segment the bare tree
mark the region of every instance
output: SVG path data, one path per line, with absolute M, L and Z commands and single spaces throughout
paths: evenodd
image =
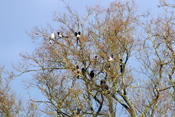
M 30 34 L 30 35 L 34 40 L 41 39 L 40 45 L 32 54 L 26 53 L 21 55 L 24 61 L 22 61 L 16 69 L 21 75 L 28 72 L 33 72 L 33 78 L 29 84 L 31 86 L 37 87 L 48 100 L 35 100 L 31 99 L 33 106 L 37 109 L 49 115 L 62 116 L 107 116 L 126 115 L 134 117 L 139 116 L 151 116 L 174 115 L 175 110 L 173 98 L 175 98 L 174 93 L 175 84 L 173 79 L 175 66 L 174 43 L 174 14 L 170 15 L 166 14 L 156 19 L 147 20 L 147 23 L 141 23 L 140 18 L 143 15 L 137 15 L 135 1 L 125 2 L 117 1 L 112 2 L 108 8 L 104 8 L 97 6 L 91 8 L 87 8 L 87 14 L 82 19 L 76 11 L 72 10 L 67 4 L 66 7 L 69 13 L 70 14 L 55 14 L 54 21 L 58 22 L 61 27 L 54 32 L 52 28 L 46 29 L 35 27 Z M 40 108 L 36 105 L 41 103 L 45 105 L 45 109 Z M 130 64 L 138 64 L 137 70 Z M 142 35 L 137 37 L 137 33 L 141 32 Z
M 0 116 L 5 117 L 11 117 L 19 115 L 19 113 L 21 109 L 21 100 L 18 100 L 15 94 L 11 89 L 9 85 L 11 80 L 11 76 L 10 76 L 6 78 L 5 77 L 4 73 L 4 69 L 2 66 L 0 69 Z

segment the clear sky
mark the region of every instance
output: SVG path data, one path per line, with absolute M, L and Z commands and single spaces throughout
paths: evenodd
M 20 60 L 19 53 L 25 52 L 29 52 L 33 50 L 34 50 L 35 46 L 30 38 L 26 33 L 25 30 L 29 31 L 35 26 L 46 26 L 47 24 L 51 24 L 55 28 L 52 21 L 54 12 L 56 11 L 59 12 L 65 12 L 65 7 L 61 1 L 57 0 L 0 0 L 0 66 L 1 66 L 5 65 L 8 70 L 12 69 L 11 64 L 12 63 L 16 64 Z M 91 6 L 96 4 L 100 4 L 104 6 L 109 6 L 109 3 L 115 0 L 65 0 L 74 9 L 80 12 L 81 12 L 82 16 L 85 11 L 86 5 Z M 152 15 L 156 14 L 160 10 L 157 6 L 159 2 L 157 1 L 159 0 L 136 0 L 136 2 L 138 6 L 138 11 L 144 11 L 148 9 L 151 11 Z M 27 75 L 13 81 L 13 88 L 17 93 L 22 95 L 23 96 L 28 92 L 21 89 L 25 86 L 22 86 L 21 79 L 25 80 L 25 77 L 31 77 Z M 33 90 L 32 94 L 36 93 Z

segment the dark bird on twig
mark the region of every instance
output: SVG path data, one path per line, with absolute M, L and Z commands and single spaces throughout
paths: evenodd
M 109 88 L 107 85 L 105 80 L 101 80 L 101 87 L 104 89 L 108 90 Z
M 79 108 L 77 108 L 77 113 L 75 114 L 79 115 L 81 111 L 81 109 Z
M 94 61 L 97 61 L 98 60 L 98 56 L 95 56 Z
M 95 74 L 94 75 L 94 71 L 93 69 L 90 73 L 91 80 L 93 78 Z
M 77 72 L 78 73 L 80 73 L 80 70 L 78 65 L 76 66 Z
M 75 32 L 74 34 L 76 38 L 77 36 L 77 41 L 76 39 L 77 42 L 77 46 L 78 44 L 78 40 L 80 43 L 79 37 L 80 39 L 81 32 L 79 31 L 80 32 Z
M 120 59 L 120 72 L 123 73 L 123 70 L 122 59 Z
M 79 78 L 80 72 L 79 66 L 77 64 L 76 69 L 76 73 L 78 74 L 77 78 Z
M 85 72 L 86 72 L 85 68 L 82 68 L 81 71 L 84 76 L 85 76 Z

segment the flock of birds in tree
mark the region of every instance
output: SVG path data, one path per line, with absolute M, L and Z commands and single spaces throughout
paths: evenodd
M 61 35 L 63 34 L 61 32 L 57 32 L 57 36 L 54 31 L 53 33 L 52 31 L 52 35 L 51 33 L 49 40 L 50 44 L 52 44 L 52 40 L 55 40 L 57 37 L 58 35 L 58 38 L 68 38 L 68 36 Z M 80 41 L 79 38 L 80 38 L 81 32 L 79 31 L 80 32 L 75 32 L 74 34 L 77 39 L 77 44 L 78 46 L 78 41 Z
M 52 41 L 56 39 L 58 36 L 59 40 L 61 38 L 68 38 L 68 36 L 61 35 L 63 34 L 59 32 L 57 32 L 57 36 L 54 31 L 51 35 L 50 35 L 49 42 L 51 45 L 52 43 Z M 81 68 L 81 71 L 78 65 L 76 67 L 76 73 L 78 74 L 77 78 L 79 78 L 80 74 L 80 71 L 84 76 L 86 72 L 86 69 L 85 68 Z M 104 89 L 108 90 L 109 88 L 107 84 L 106 85 L 106 80 L 101 80 L 100 84 L 102 88 L 103 89 Z M 80 32 L 75 32 L 74 35 L 77 39 L 76 42 L 78 46 L 78 42 L 80 42 L 80 40 L 81 32 L 79 31 Z M 123 73 L 123 68 L 122 59 L 120 59 L 120 72 Z M 91 70 L 90 75 L 89 73 L 91 80 L 95 75 L 94 70 Z M 112 55 L 108 57 L 108 61 L 110 62 L 114 60 L 113 55 Z M 98 56 L 97 55 L 94 57 L 94 61 L 97 61 L 98 60 Z M 110 65 L 107 67 L 110 68 Z

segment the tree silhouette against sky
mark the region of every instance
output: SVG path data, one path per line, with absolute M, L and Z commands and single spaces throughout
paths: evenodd
M 25 53 L 20 55 L 23 59 L 15 69 L 20 73 L 20 75 L 31 72 L 33 77 L 28 84 L 31 87 L 39 89 L 46 98 L 46 100 L 37 100 L 31 99 L 31 106 L 44 113 L 57 116 L 112 116 L 141 116 L 173 116 L 175 111 L 175 82 L 174 76 L 175 64 L 174 41 L 175 31 L 174 18 L 174 13 L 166 9 L 165 12 L 156 18 L 150 18 L 148 14 L 138 14 L 134 0 L 122 2 L 118 0 L 112 2 L 108 8 L 104 8 L 99 6 L 91 7 L 87 8 L 87 14 L 82 17 L 69 6 L 65 3 L 68 13 L 64 14 L 54 14 L 54 21 L 58 23 L 56 30 L 49 26 L 49 28 L 43 28 L 35 27 L 29 34 L 38 46 L 33 53 Z M 160 3 L 160 8 L 166 8 L 173 7 L 164 1 Z M 42 102 L 44 108 L 39 106 Z

